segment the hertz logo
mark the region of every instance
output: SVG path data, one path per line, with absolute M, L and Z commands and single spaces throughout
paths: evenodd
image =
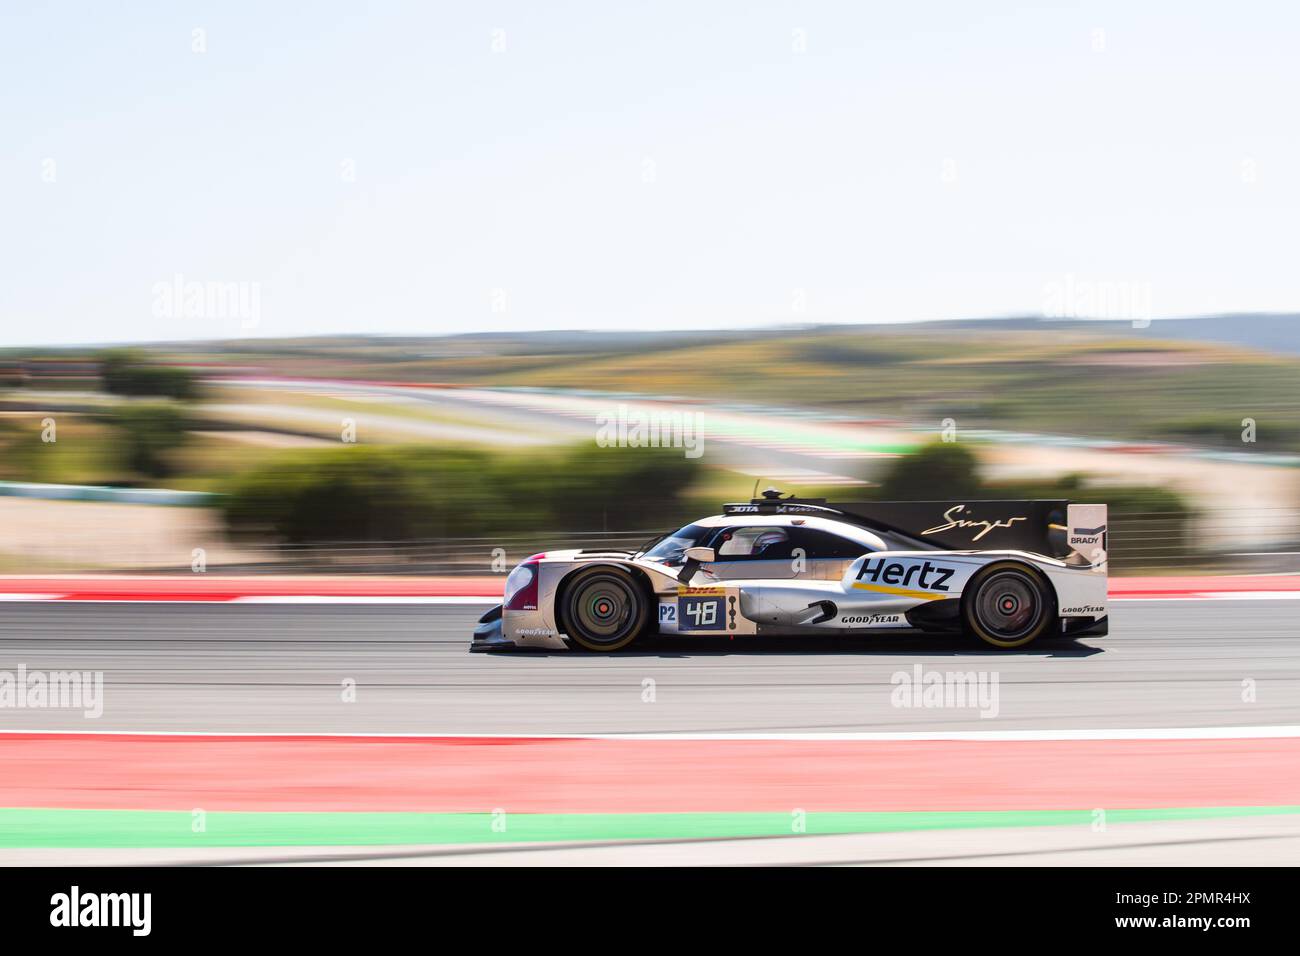
M 920 564 L 904 565 L 898 562 L 888 562 L 881 560 L 873 563 L 864 562 L 856 577 L 859 582 L 865 578 L 873 582 L 907 587 L 913 585 L 926 590 L 949 591 L 948 581 L 956 569 L 933 564 L 928 560 Z

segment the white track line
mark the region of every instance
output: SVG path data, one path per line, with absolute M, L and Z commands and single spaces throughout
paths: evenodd
M 419 605 L 430 604 L 461 605 L 489 605 L 501 603 L 501 597 L 448 596 L 363 596 L 313 595 L 252 595 L 229 598 L 194 598 L 182 599 L 150 598 L 146 599 L 95 597 L 72 597 L 62 594 L 40 594 L 19 593 L 15 594 L 0 594 L 0 603 L 12 601 L 108 604 L 117 605 L 148 604 L 187 605 L 205 605 L 238 603 L 295 605 L 326 604 L 396 604 Z
M 414 604 L 476 605 L 501 603 L 501 597 L 449 596 L 340 596 L 254 595 L 233 598 L 220 603 L 283 604 Z
M 330 595 L 249 595 L 230 598 L 190 598 L 186 599 L 144 598 L 70 597 L 66 594 L 0 593 L 0 603 L 19 602 L 61 601 L 65 603 L 201 605 L 239 603 L 293 605 L 327 604 L 452 605 L 480 605 L 501 603 L 500 597 L 457 595 L 438 596 Z M 1128 602 L 1300 600 L 1300 591 L 1216 591 L 1152 596 L 1111 596 L 1109 602 Z
M 1206 599 L 1215 600 L 1257 600 L 1300 599 L 1300 591 L 1238 591 L 1234 592 L 1227 591 L 1223 592 L 1202 592 L 1201 596 Z
M 1300 725 L 1271 726 L 1150 728 L 1146 729 L 1079 729 L 976 731 L 769 733 L 708 733 L 686 732 L 606 734 L 470 733 L 297 732 L 98 730 L 78 730 L 0 729 L 0 735 L 147 737 L 276 739 L 281 738 L 344 739 L 502 739 L 640 741 L 805 741 L 809 742 L 1056 741 L 1253 739 L 1300 739 Z
M 1216 600 L 1287 600 L 1300 599 L 1300 591 L 1211 591 L 1183 594 L 1148 596 L 1110 596 L 1108 602 L 1142 602 Z

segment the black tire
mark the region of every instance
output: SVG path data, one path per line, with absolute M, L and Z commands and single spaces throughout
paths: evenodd
M 1038 572 L 1028 566 L 1015 562 L 1000 562 L 988 566 L 976 573 L 964 590 L 962 601 L 962 613 L 967 631 L 997 649 L 1012 649 L 1025 646 L 1046 633 L 1057 619 L 1055 597 L 1049 585 Z
M 645 591 L 631 574 L 617 567 L 599 566 L 579 571 L 566 582 L 560 602 L 565 631 L 573 643 L 581 649 L 594 652 L 613 652 L 627 647 L 645 630 L 649 614 L 649 600 Z

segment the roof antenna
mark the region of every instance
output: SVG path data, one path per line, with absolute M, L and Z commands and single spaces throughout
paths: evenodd
M 757 476 L 755 481 L 753 491 L 751 497 L 751 501 L 757 498 L 759 484 L 763 478 L 761 476 Z

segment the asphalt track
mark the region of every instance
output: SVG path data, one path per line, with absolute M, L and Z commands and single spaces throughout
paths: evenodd
M 479 606 L 358 604 L 285 605 L 97 603 L 0 603 L 0 671 L 103 671 L 105 708 L 97 720 L 69 710 L 0 708 L 0 730 L 401 734 L 832 734 L 857 732 L 1079 730 L 1300 725 L 1300 643 L 1292 617 L 1300 608 L 1295 600 L 1117 601 L 1107 638 L 1047 642 L 1008 654 L 947 638 L 761 641 L 664 640 L 614 657 L 532 652 L 470 654 L 467 643 Z M 892 697 L 895 674 L 972 670 L 998 682 L 997 707 L 900 707 Z
M 481 607 L 469 604 L 0 602 L 0 672 L 103 671 L 105 708 L 96 720 L 71 710 L 0 706 L 0 746 L 11 769 L 2 802 L 0 813 L 0 864 L 148 862 L 405 865 L 786 863 L 828 865 L 1108 864 L 1294 864 L 1300 856 L 1300 648 L 1291 619 L 1300 602 L 1255 594 L 1217 599 L 1118 601 L 1108 638 L 1048 642 L 1009 654 L 947 637 L 737 642 L 663 640 L 611 658 L 564 653 L 468 653 L 468 634 Z M 921 672 L 973 672 L 999 681 L 995 708 L 898 706 L 894 678 Z M 663 735 L 656 740 L 510 740 L 511 735 Z M 208 841 L 190 836 L 190 807 L 216 813 Z M 915 742 L 848 739 L 850 735 L 954 735 L 955 739 Z M 509 805 L 513 830 L 492 835 L 488 823 L 500 805 Z M 810 814 L 806 835 L 789 834 L 791 807 Z M 191 737 L 183 735 L 358 735 L 342 737 Z M 1108 826 L 1098 831 L 1091 808 L 1106 808 Z M 71 731 L 67 737 L 26 736 L 23 731 Z M 478 744 L 453 735 L 498 735 Z

